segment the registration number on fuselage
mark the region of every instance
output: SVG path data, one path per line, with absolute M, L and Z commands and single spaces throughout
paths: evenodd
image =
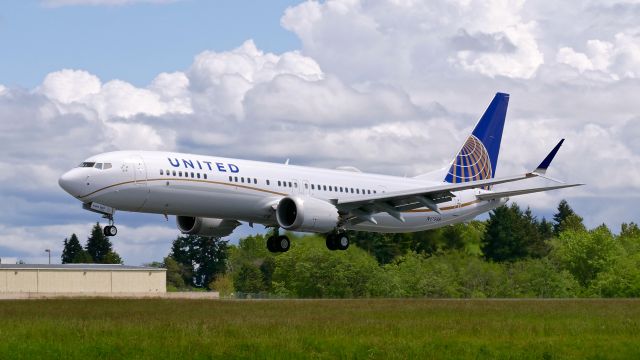
M 426 218 L 426 222 L 429 223 L 433 223 L 442 221 L 442 217 L 438 216 L 427 216 Z

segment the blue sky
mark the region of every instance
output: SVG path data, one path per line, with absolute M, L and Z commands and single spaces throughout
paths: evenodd
M 281 162 L 290 157 L 292 163 L 322 167 L 355 166 L 367 172 L 412 176 L 446 166 L 497 91 L 511 94 L 496 176 L 503 176 L 531 170 L 562 137 L 567 139 L 547 174 L 567 181 L 588 183 L 584 187 L 516 198 L 521 207 L 530 206 L 536 215 L 549 217 L 564 197 L 592 228 L 604 222 L 616 232 L 622 222 L 639 221 L 640 173 L 640 116 L 636 95 L 640 92 L 640 3 L 636 0 L 587 0 L 582 2 L 474 0 L 459 2 L 436 0 L 426 2 L 371 0 L 285 1 L 41 0 L 0 2 L 0 145 L 0 258 L 40 262 L 46 260 L 47 247 L 58 260 L 63 239 L 75 231 L 83 240 L 99 217 L 81 209 L 81 204 L 58 188 L 57 177 L 89 156 L 111 150 L 168 150 Z M 112 243 L 129 265 L 162 259 L 178 232 L 173 218 L 167 223 L 160 215 L 118 214 L 119 233 Z M 242 226 L 230 240 L 261 230 Z
M 148 3 L 113 6 L 72 6 L 52 7 L 43 5 L 40 1 L 26 0 L 22 1 L 5 1 L 0 7 L 0 46 L 6 55 L 0 57 L 0 84 L 30 88 L 39 84 L 47 73 L 65 68 L 84 69 L 104 79 L 125 79 L 135 85 L 142 86 L 148 84 L 159 72 L 180 70 L 190 66 L 194 55 L 204 50 L 224 51 L 235 47 L 251 37 L 263 50 L 278 53 L 300 47 L 299 41 L 294 34 L 282 28 L 279 21 L 285 9 L 297 2 L 280 0 L 266 1 L 220 1 L 186 0 L 161 5 Z

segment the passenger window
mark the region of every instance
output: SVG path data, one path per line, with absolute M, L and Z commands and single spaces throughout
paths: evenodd
M 323 185 L 323 190 L 326 191 L 327 190 L 327 186 L 325 185 Z
M 311 184 L 311 189 L 314 190 L 315 190 L 314 185 L 315 184 Z
M 178 173 L 181 178 L 182 175 L 182 171 L 179 171 Z
M 350 190 L 351 193 L 354 193 L 354 189 L 352 187 Z
M 104 170 L 112 168 L 112 164 L 110 163 L 104 163 L 103 167 L 103 171 Z
M 375 189 L 373 192 L 375 195 L 377 193 Z
M 367 194 L 371 194 L 371 191 L 369 190 L 367 190 Z
M 266 180 L 266 185 L 270 185 L 270 180 Z
M 238 182 L 238 177 L 236 177 L 238 176 L 234 177 L 235 182 Z
M 359 194 L 359 189 L 356 189 L 356 193 Z
M 199 173 L 196 174 L 198 179 L 202 178 L 201 177 L 201 174 Z
M 281 181 L 278 181 L 278 186 L 281 186 Z
M 232 182 L 233 181 L 233 177 L 231 176 L 229 176 L 229 181 Z
M 241 183 L 244 183 L 244 177 L 239 178 L 241 179 Z
M 288 182 L 288 186 L 291 188 L 292 187 L 292 183 L 290 182 Z
M 191 174 L 191 178 L 195 178 L 195 175 L 192 171 Z
M 341 192 L 343 192 L 343 187 L 340 187 L 339 190 Z
M 328 187 L 329 191 L 333 191 L 332 186 L 330 186 Z
M 298 186 L 298 184 L 296 183 L 294 183 L 294 187 L 297 188 Z
M 254 178 L 254 184 L 257 184 L 257 178 Z
M 173 176 L 176 176 L 176 172 L 177 171 L 173 170 Z
M 160 175 L 163 175 L 163 169 L 160 169 Z
M 204 179 L 207 179 L 207 174 L 203 174 Z
M 306 183 L 304 185 L 306 190 L 307 188 L 308 190 L 308 184 Z

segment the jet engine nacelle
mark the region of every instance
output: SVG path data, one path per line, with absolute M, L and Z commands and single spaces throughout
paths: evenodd
M 280 200 L 276 209 L 276 216 L 279 226 L 287 230 L 307 232 L 316 232 L 320 233 L 329 232 L 336 228 L 339 218 L 338 210 L 334 205 L 328 202 L 314 198 L 304 198 L 296 196 L 287 196 Z
M 218 237 L 222 237 L 230 235 L 236 227 L 240 225 L 239 221 L 214 218 L 206 218 L 186 216 L 177 216 L 176 219 L 178 229 L 184 234 L 205 236 Z

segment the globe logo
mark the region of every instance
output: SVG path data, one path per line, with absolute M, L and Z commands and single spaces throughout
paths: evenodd
M 492 170 L 491 163 L 488 152 L 480 140 L 472 134 L 467 140 L 459 153 L 455 159 L 450 169 L 446 180 L 452 183 L 460 183 L 472 181 L 483 180 L 492 178 Z

